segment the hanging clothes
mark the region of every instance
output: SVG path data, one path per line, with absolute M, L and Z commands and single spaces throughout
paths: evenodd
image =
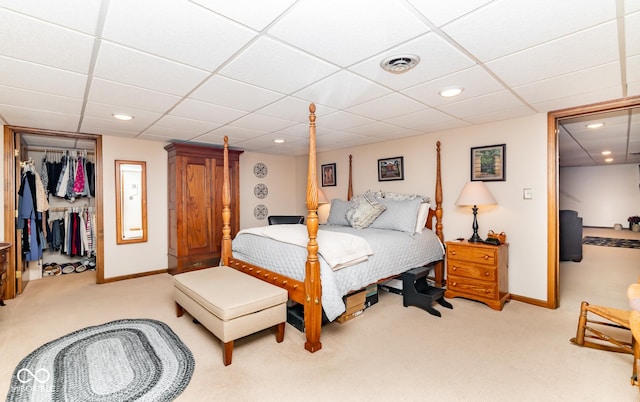
M 34 261 L 39 260 L 42 256 L 43 247 L 47 245 L 43 243 L 44 236 L 42 230 L 42 213 L 38 212 L 36 188 L 36 177 L 31 167 L 25 166 L 21 179 L 20 188 L 18 192 L 19 196 L 18 203 L 18 223 L 17 228 L 22 230 L 22 248 L 26 261 Z

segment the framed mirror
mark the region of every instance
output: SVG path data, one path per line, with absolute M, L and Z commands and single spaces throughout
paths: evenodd
M 147 217 L 146 194 L 146 162 L 142 161 L 115 160 L 116 202 L 116 226 L 117 233 L 116 238 L 117 244 L 123 244 L 143 242 L 147 242 Z

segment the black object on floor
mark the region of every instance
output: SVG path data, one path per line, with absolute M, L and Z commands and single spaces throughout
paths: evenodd
M 441 317 L 441 313 L 431 306 L 434 301 L 446 308 L 453 309 L 452 305 L 444 299 L 444 295 L 445 289 L 431 286 L 427 282 L 426 277 L 430 269 L 429 267 L 418 267 L 402 273 L 403 289 L 403 304 L 405 307 L 414 306 L 421 308 L 433 315 Z
M 609 238 L 607 237 L 585 236 L 582 242 L 587 245 L 592 245 L 613 247 L 630 248 L 640 248 L 640 240 L 632 239 Z

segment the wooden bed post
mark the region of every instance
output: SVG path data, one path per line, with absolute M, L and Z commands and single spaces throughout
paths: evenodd
M 224 136 L 223 161 L 223 176 L 222 199 L 222 240 L 221 261 L 222 265 L 228 265 L 232 250 L 231 239 L 230 216 L 231 218 L 230 205 L 230 190 L 229 175 L 228 152 L 228 136 Z
M 444 240 L 442 218 L 443 214 L 442 205 L 442 201 L 443 197 L 442 193 L 441 170 L 440 147 L 441 143 L 437 140 L 436 147 L 436 177 L 435 200 L 436 203 L 435 212 L 436 219 L 435 232 L 439 239 L 444 245 Z M 434 264 L 434 276 L 435 286 L 440 287 L 444 287 L 444 265 L 443 261 L 440 261 Z
M 321 349 L 320 337 L 322 321 L 322 306 L 321 297 L 320 266 L 318 258 L 318 246 L 317 242 L 318 220 L 317 210 L 318 206 L 318 190 L 316 164 L 316 149 L 315 104 L 311 103 L 309 107 L 309 146 L 308 169 L 306 202 L 308 210 L 307 225 L 309 240 L 307 247 L 308 254 L 306 264 L 306 273 L 304 282 L 305 288 L 304 318 L 306 338 L 305 349 L 312 353 Z
M 352 179 L 352 156 L 350 153 L 349 158 L 349 177 L 348 184 L 347 201 L 350 201 L 353 196 Z

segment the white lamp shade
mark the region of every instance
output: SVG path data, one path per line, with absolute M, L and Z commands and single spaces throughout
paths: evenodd
M 460 206 L 471 205 L 475 206 L 480 205 L 486 205 L 497 204 L 496 200 L 489 191 L 482 181 L 472 181 L 466 183 L 461 192 L 455 204 Z
M 329 202 L 322 190 L 319 187 L 317 191 L 318 193 L 318 204 L 328 204 Z

